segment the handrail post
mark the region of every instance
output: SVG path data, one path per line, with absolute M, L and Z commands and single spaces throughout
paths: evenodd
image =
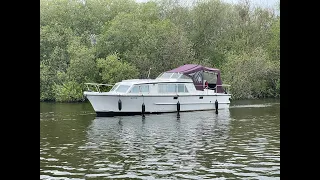
M 98 86 L 96 85 L 95 86 L 98 93 L 99 91 Z

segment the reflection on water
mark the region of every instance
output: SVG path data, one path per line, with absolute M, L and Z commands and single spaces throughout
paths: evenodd
M 140 116 L 118 117 L 96 117 L 87 103 L 77 104 L 41 104 L 40 123 L 40 179 L 181 179 L 280 179 L 280 137 L 279 102 L 268 102 L 254 101 L 248 106 L 239 101 L 228 110 L 220 110 L 218 115 L 210 111 L 180 113 L 180 118 L 175 114 L 148 115 L 144 118 Z M 63 106 L 60 111 L 58 106 Z

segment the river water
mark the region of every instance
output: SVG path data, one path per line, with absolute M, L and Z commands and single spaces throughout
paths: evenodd
M 90 103 L 40 103 L 40 179 L 71 179 L 75 180 L 86 179 L 90 180 L 103 179 L 280 179 L 280 100 L 243 100 L 232 102 L 230 109 L 222 110 L 217 114 L 213 111 L 204 111 L 180 113 L 180 117 L 173 113 L 154 115 L 148 115 L 144 118 L 140 116 L 114 117 L 96 117 Z

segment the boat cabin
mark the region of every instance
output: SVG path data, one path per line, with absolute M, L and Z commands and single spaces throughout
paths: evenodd
M 122 81 L 118 83 L 115 84 L 109 92 L 119 93 L 134 94 L 168 94 L 187 93 L 196 91 L 196 90 L 193 84 L 192 80 L 179 81 L 178 79 L 173 80 L 157 79 L 155 80 L 148 80 Z
M 204 89 L 213 90 L 218 93 L 223 93 L 225 92 L 223 88 L 219 69 L 210 68 L 199 65 L 191 64 L 187 64 L 166 72 L 161 73 L 156 79 L 136 79 L 124 80 L 115 84 L 109 92 L 112 93 L 145 94 L 181 93 L 193 93 L 197 91 L 204 91 Z M 98 84 L 101 85 L 106 85 L 104 84 Z M 97 89 L 99 92 L 101 90 Z

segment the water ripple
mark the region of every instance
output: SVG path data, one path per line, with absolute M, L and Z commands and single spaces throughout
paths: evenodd
M 60 114 L 55 112 L 42 112 L 39 117 L 45 119 L 41 124 L 40 153 L 40 179 L 177 179 L 280 179 L 280 139 L 279 118 L 278 114 L 247 114 L 243 116 L 238 108 L 228 110 L 221 110 L 218 115 L 210 111 L 181 113 L 179 118 L 174 114 L 147 115 L 144 119 L 140 116 L 104 118 L 98 118 L 91 119 L 87 116 L 83 116 L 84 111 L 80 112 L 80 117 L 73 113 L 68 117 L 55 118 Z M 256 110 L 274 108 L 274 104 L 262 106 Z M 53 122 L 52 118 L 56 119 L 60 124 Z

